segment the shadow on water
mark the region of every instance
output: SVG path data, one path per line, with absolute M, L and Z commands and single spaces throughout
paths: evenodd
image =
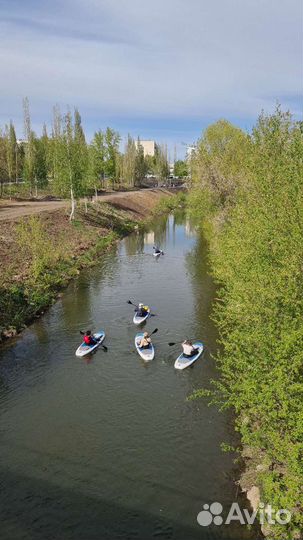
M 1 502 L 1 512 L 2 518 L 1 537 L 6 540 L 51 540 L 55 538 L 67 540 L 102 540 L 127 539 L 152 540 L 156 539 L 191 540 L 234 540 L 241 537 L 240 526 L 235 537 L 235 527 L 230 532 L 228 526 L 218 527 L 214 525 L 202 528 L 197 524 L 190 526 L 185 526 L 174 519 L 162 516 L 160 508 L 158 514 L 149 513 L 147 509 L 128 507 L 120 501 L 112 501 L 97 493 L 89 493 L 89 486 L 84 486 L 81 491 L 60 486 L 42 478 L 30 478 L 21 473 L 17 474 L 6 470 L 1 470 L 0 477 L 8 487 Z M 242 538 L 253 540 L 261 539 L 256 531 L 246 532 Z M 15 500 L 18 492 L 18 501 Z

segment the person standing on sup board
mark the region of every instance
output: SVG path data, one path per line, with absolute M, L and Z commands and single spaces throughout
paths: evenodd
M 192 344 L 193 343 L 189 340 L 185 340 L 182 344 L 183 352 L 184 357 L 189 358 L 196 355 L 198 351 Z
M 151 338 L 149 336 L 148 332 L 144 332 L 143 336 L 139 344 L 139 347 L 142 349 L 148 349 L 151 345 Z
M 84 338 L 83 338 L 86 345 L 91 346 L 95 345 L 100 341 L 93 337 L 90 330 L 87 330 L 85 333 Z
M 156 254 L 161 254 L 162 252 L 158 246 L 154 246 L 156 247 L 153 247 L 155 255 Z

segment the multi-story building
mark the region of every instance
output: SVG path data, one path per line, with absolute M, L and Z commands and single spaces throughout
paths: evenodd
M 151 140 L 139 140 L 139 144 L 143 147 L 144 154 L 144 158 L 146 156 L 152 156 L 152 158 L 155 154 L 155 151 L 156 145 L 155 141 Z M 135 141 L 136 145 L 136 148 L 138 145 L 138 141 Z

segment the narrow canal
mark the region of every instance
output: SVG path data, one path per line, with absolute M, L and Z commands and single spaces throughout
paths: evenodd
M 83 272 L 68 288 L 61 298 L 41 319 L 31 326 L 13 343 L 7 344 L 0 350 L 0 425 L 1 537 L 5 540 L 108 540 L 112 539 L 235 540 L 256 539 L 256 534 L 238 524 L 204 527 L 199 526 L 196 518 L 205 503 L 220 502 L 226 510 L 234 500 L 238 503 L 233 456 L 221 452 L 220 443 L 233 441 L 232 421 L 228 413 L 220 414 L 203 400 L 187 402 L 186 398 L 196 388 L 207 386 L 216 373 L 211 355 L 216 351 L 216 331 L 210 317 L 215 286 L 208 274 L 205 246 L 181 211 L 173 216 L 158 219 L 148 232 L 133 234 L 111 249 L 94 268 Z M 148 320 L 146 330 L 159 329 L 153 340 L 156 350 L 155 360 L 145 365 L 134 349 L 133 308 L 126 303 L 128 299 L 149 304 L 156 315 Z M 174 371 L 174 361 L 181 347 L 168 347 L 168 341 L 181 341 L 184 337 L 201 339 L 206 345 L 206 351 L 194 366 L 181 372 Z M 99 351 L 89 360 L 77 358 L 75 352 L 80 340 L 79 329 L 105 329 L 108 352 Z M 151 254 L 155 242 L 166 252 L 158 261 Z

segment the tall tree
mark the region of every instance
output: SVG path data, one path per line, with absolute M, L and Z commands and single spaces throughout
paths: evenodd
M 13 180 L 16 180 L 17 162 L 18 164 L 17 155 L 18 150 L 15 130 L 12 121 L 10 121 L 10 124 L 5 126 L 5 134 L 6 158 L 7 170 L 10 184 L 9 187 L 11 194 L 11 184 Z
M 156 147 L 155 158 L 155 165 L 154 167 L 156 176 L 158 177 L 158 184 L 159 182 L 160 181 L 165 181 L 167 178 L 169 174 L 169 167 L 167 155 L 167 146 L 162 144 L 163 145 L 157 145 Z
M 129 134 L 126 142 L 122 165 L 122 176 L 123 180 L 129 187 L 133 187 L 135 182 L 136 162 L 136 158 L 137 152 L 135 142 L 133 138 Z
M 117 164 L 119 152 L 119 145 L 121 138 L 118 132 L 108 127 L 107 128 L 105 134 L 106 153 L 105 168 L 105 173 L 111 180 L 113 187 L 117 181 Z
M 174 175 L 178 177 L 186 177 L 188 174 L 188 165 L 186 161 L 181 160 L 177 160 L 174 164 Z
M 135 171 L 135 184 L 136 186 L 140 186 L 143 179 L 144 178 L 147 171 L 147 166 L 144 157 L 144 151 L 143 147 L 140 143 L 140 139 L 138 138 L 136 149 Z
M 36 186 L 36 195 L 37 193 L 37 183 L 35 177 L 35 162 L 36 156 L 35 149 L 35 136 L 32 130 L 31 125 L 31 121 L 29 107 L 29 101 L 27 97 L 23 99 L 24 125 L 24 129 L 25 141 L 24 148 L 25 152 L 24 159 L 24 176 L 25 180 L 29 183 L 31 197 L 33 192 L 33 187 Z

